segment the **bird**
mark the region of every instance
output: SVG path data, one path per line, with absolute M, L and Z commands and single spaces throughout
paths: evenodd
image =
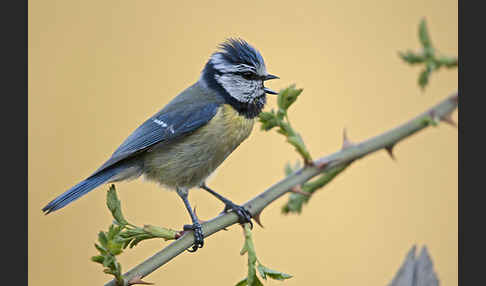
M 109 159 L 87 178 L 72 187 L 48 203 L 42 210 L 46 214 L 59 210 L 103 184 L 135 179 L 143 175 L 146 180 L 152 181 L 169 190 L 174 190 L 182 200 L 193 222 L 183 226 L 184 231 L 194 231 L 194 243 L 186 250 L 193 252 L 204 246 L 204 237 L 201 225 L 188 200 L 189 190 L 195 188 L 203 189 L 221 201 L 225 206 L 223 212 L 236 212 L 239 223 L 251 223 L 252 216 L 248 210 L 216 192 L 207 186 L 206 180 L 216 169 L 251 133 L 256 119 L 266 105 L 266 94 L 279 94 L 263 85 L 265 81 L 280 78 L 267 72 L 263 57 L 257 49 L 241 38 L 228 38 L 218 45 L 217 50 L 212 53 L 201 72 L 199 79 L 172 99 L 168 104 L 133 131 L 114 152 Z

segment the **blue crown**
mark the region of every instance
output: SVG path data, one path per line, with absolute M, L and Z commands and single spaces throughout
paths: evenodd
M 242 39 L 229 38 L 223 43 L 219 45 L 220 53 L 226 61 L 232 64 L 241 64 L 241 63 L 253 66 L 256 68 L 260 67 L 265 66 L 263 58 L 258 50 L 257 50 L 248 43 Z

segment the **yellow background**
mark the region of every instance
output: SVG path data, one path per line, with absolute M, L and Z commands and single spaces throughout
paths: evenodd
M 157 1 L 153 0 L 81 1 L 29 1 L 29 285 L 102 285 L 111 278 L 89 258 L 97 253 L 93 245 L 100 230 L 106 230 L 112 220 L 105 203 L 105 185 L 60 211 L 44 217 L 40 209 L 52 199 L 96 170 L 135 128 L 186 87 L 196 81 L 207 59 L 221 41 L 228 37 L 242 37 L 260 50 L 270 72 L 282 77 L 266 84 L 277 91 L 293 83 L 304 88 L 303 94 L 291 110 L 290 117 L 316 159 L 341 148 L 341 132 L 345 126 L 352 141 L 361 141 L 402 123 L 441 100 L 457 89 L 457 70 L 443 71 L 433 75 L 425 93 L 421 92 L 416 83 L 419 70 L 403 63 L 397 56 L 397 51 L 418 48 L 417 27 L 421 17 L 426 16 L 434 44 L 447 55 L 457 56 L 458 36 L 457 1 L 434 0 L 386 1 Z M 412 244 L 428 246 L 442 285 L 458 285 L 457 143 L 458 131 L 446 125 L 426 130 L 399 144 L 395 150 L 398 161 L 394 162 L 382 151 L 360 160 L 315 195 L 300 215 L 283 216 L 279 211 L 286 198 L 276 201 L 261 215 L 265 229 L 256 227 L 254 235 L 258 256 L 264 265 L 295 275 L 285 283 L 270 281 L 265 285 L 386 285 L 394 275 Z M 292 147 L 276 132 L 262 133 L 258 124 L 250 137 L 224 163 L 209 182 L 213 188 L 242 204 L 282 178 L 285 163 L 299 159 Z M 243 240 L 240 228 L 234 225 L 228 232 L 220 232 L 207 239 L 204 247 L 195 254 L 184 253 L 145 279 L 160 285 L 233 285 L 246 275 L 246 256 L 239 255 Z M 161 190 L 157 185 L 139 180 L 117 185 L 125 215 L 135 225 L 152 224 L 178 228 L 190 220 L 177 194 Z M 146 241 L 121 255 L 120 260 L 126 271 L 165 246 L 166 241 Z M 189 197 L 203 220 L 214 217 L 224 206 L 202 191 L 193 190 Z M 266 110 L 276 106 L 275 97 L 270 97 Z

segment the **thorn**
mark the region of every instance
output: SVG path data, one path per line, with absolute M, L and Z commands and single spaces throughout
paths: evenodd
M 396 161 L 396 157 L 394 156 L 393 151 L 394 145 L 390 145 L 390 146 L 385 147 L 385 149 L 391 158 L 392 160 Z
M 342 148 L 343 150 L 348 148 L 354 145 L 354 143 L 353 143 L 349 140 L 347 135 L 346 128 L 344 128 L 343 131 L 343 141 Z
M 265 228 L 264 227 L 261 222 L 261 217 L 260 219 L 261 212 L 258 213 L 253 216 L 254 221 L 257 222 L 257 223 L 261 228 Z
M 145 285 L 153 285 L 155 284 L 150 282 L 146 282 L 140 279 L 143 277 L 139 275 L 134 277 L 128 281 L 128 285 L 142 284 Z
M 452 126 L 453 127 L 457 128 L 457 124 L 456 123 L 452 118 L 451 114 L 450 114 L 443 116 L 440 120 Z
M 311 196 L 311 193 L 305 192 L 302 190 L 301 185 L 298 185 L 294 186 L 294 187 L 290 189 L 290 192 L 301 194 L 307 196 Z

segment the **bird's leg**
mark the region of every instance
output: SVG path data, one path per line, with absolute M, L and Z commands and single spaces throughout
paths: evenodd
M 183 231 L 192 230 L 194 233 L 195 240 L 192 249 L 188 249 L 189 252 L 195 252 L 198 248 L 202 248 L 204 244 L 204 238 L 202 230 L 202 227 L 190 204 L 188 200 L 188 191 L 184 189 L 179 189 L 178 187 L 177 192 L 179 196 L 180 196 L 184 203 L 191 217 L 192 223 L 194 224 L 190 225 L 184 225 L 183 229 L 185 230 Z
M 249 223 L 251 228 L 253 228 L 253 225 L 251 221 L 252 216 L 250 212 L 242 206 L 238 205 L 234 203 L 230 200 L 224 197 L 211 189 L 204 183 L 202 183 L 200 187 L 208 192 L 214 196 L 225 204 L 225 207 L 223 211 L 224 212 L 234 211 L 238 216 L 240 224 Z

